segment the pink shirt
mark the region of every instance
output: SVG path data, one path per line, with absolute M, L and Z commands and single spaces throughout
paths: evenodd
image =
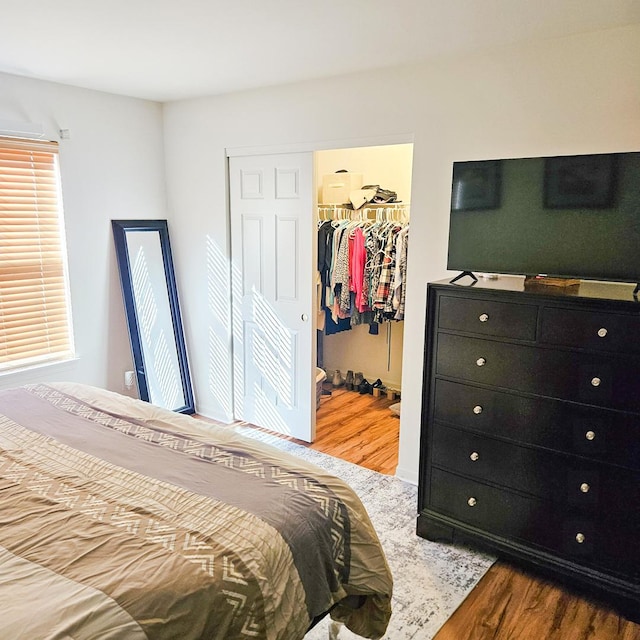
M 355 305 L 359 312 L 367 311 L 371 309 L 367 304 L 367 298 L 364 294 L 364 271 L 366 260 L 365 237 L 361 227 L 356 227 L 350 237 L 350 290 L 355 292 Z

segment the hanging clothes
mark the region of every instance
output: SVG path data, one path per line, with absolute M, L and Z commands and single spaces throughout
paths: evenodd
M 404 320 L 406 297 L 406 277 L 408 250 L 408 237 L 409 227 L 408 225 L 398 233 L 396 249 L 396 268 L 393 287 L 393 307 L 395 311 L 394 319 L 398 321 Z
M 340 332 L 350 330 L 352 329 L 350 318 L 338 319 L 334 321 L 331 310 L 325 307 L 325 320 L 324 329 L 326 335 L 331 335 Z
M 377 296 L 383 265 L 385 255 L 386 237 L 382 230 L 374 226 L 370 232 L 368 241 L 366 245 L 369 255 L 369 295 L 370 305 L 372 309 L 375 307 L 375 299 Z
M 381 323 L 387 317 L 391 310 L 391 304 L 392 294 L 391 287 L 393 280 L 395 268 L 395 238 L 399 229 L 393 228 L 388 230 L 386 234 L 386 241 L 383 254 L 383 257 L 378 286 L 373 304 L 373 307 L 376 312 L 375 319 Z
M 319 224 L 317 236 L 317 268 L 320 274 L 322 283 L 326 288 L 329 284 L 329 276 L 332 259 L 332 247 L 334 228 L 330 221 L 324 221 Z M 323 290 L 322 307 L 325 303 L 324 292 Z
M 327 292 L 327 306 L 332 312 L 333 321 L 337 322 L 339 315 L 339 303 L 335 301 L 339 299 L 341 288 L 341 283 L 337 281 L 339 267 L 337 265 L 337 258 L 342 234 L 344 229 L 338 225 L 334 230 L 332 238 L 332 259 L 329 272 L 329 286 Z
M 318 269 L 322 286 L 320 298 L 321 309 L 326 311 L 326 333 L 334 333 L 345 329 L 349 320 L 349 326 L 366 323 L 371 325 L 370 333 L 375 333 L 376 323 L 403 320 L 406 295 L 406 272 L 408 245 L 409 224 L 392 219 L 387 221 L 377 214 L 375 220 L 362 218 L 362 211 L 357 212 L 358 219 L 350 220 L 351 211 L 348 219 L 325 220 L 318 223 Z
M 368 304 L 368 288 L 365 289 L 364 272 L 366 261 L 365 234 L 362 228 L 358 226 L 354 229 L 350 238 L 350 289 L 355 295 L 355 306 L 359 313 L 371 310 Z
M 335 275 L 335 289 L 338 300 L 338 313 L 339 317 L 346 317 L 350 316 L 351 307 L 350 284 L 349 234 L 349 232 L 346 226 L 341 229 L 341 233 L 338 251 L 336 258 Z

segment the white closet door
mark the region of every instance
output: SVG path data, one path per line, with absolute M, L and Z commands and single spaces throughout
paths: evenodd
M 232 249 L 232 268 L 234 335 L 234 417 L 311 443 L 315 430 L 315 368 L 312 309 L 313 291 L 313 158 L 311 153 L 297 153 L 229 158 Z

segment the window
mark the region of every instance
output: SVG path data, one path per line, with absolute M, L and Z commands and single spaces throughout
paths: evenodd
M 74 356 L 69 301 L 58 161 L 58 143 L 0 137 L 0 372 L 52 361 L 68 359 Z

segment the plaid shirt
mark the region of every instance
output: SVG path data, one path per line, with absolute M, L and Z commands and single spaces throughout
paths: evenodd
M 373 304 L 374 309 L 386 312 L 393 311 L 392 304 L 392 285 L 394 277 L 395 267 L 395 237 L 398 231 L 394 229 L 388 233 L 387 240 L 384 251 L 384 257 L 375 298 Z

